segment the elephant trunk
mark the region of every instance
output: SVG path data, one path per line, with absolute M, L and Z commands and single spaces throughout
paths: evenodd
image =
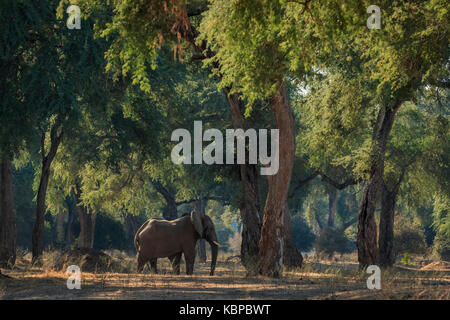
M 211 267 L 210 274 L 211 276 L 214 275 L 215 268 L 218 254 L 218 245 L 211 241 L 209 241 L 209 243 L 211 247 Z

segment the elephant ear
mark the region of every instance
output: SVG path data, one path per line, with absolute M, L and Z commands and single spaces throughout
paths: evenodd
M 203 234 L 203 225 L 201 217 L 199 213 L 198 214 L 195 210 L 191 212 L 190 217 L 195 229 L 199 234 L 201 237 Z

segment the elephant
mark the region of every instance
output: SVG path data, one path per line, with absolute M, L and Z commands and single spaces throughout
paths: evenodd
M 143 224 L 136 233 L 134 241 L 137 252 L 137 270 L 140 274 L 148 260 L 150 263 L 152 272 L 157 273 L 157 258 L 169 257 L 174 273 L 180 274 L 180 261 L 183 252 L 186 264 L 186 275 L 192 275 L 194 266 L 195 256 L 195 247 L 198 239 L 205 239 L 211 245 L 211 261 L 210 276 L 214 275 L 218 252 L 220 245 L 217 241 L 217 237 L 214 225 L 210 217 L 198 213 L 194 210 L 190 214 L 171 221 L 154 218 L 150 219 Z

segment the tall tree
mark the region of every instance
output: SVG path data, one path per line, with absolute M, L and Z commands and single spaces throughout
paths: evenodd
M 39 7 L 45 4 L 44 1 L 5 1 L 0 6 L 0 25 L 3 31 L 2 45 L 0 52 L 1 83 L 0 94 L 0 158 L 1 173 L 0 184 L 1 195 L 0 232 L 0 264 L 4 266 L 14 265 L 16 252 L 16 227 L 15 214 L 13 206 L 12 161 L 19 151 L 24 149 L 32 142 L 35 128 L 35 119 L 39 117 L 42 110 L 35 105 L 27 104 L 25 98 L 30 87 L 40 75 L 31 72 L 32 66 L 32 54 L 31 49 L 35 44 L 39 37 L 33 30 L 39 33 L 41 24 L 45 23 L 45 18 L 41 14 Z M 10 17 L 15 17 L 15 23 L 10 23 Z
M 347 3 L 343 5 L 334 4 L 330 2 L 321 4 L 312 2 L 307 7 L 314 21 L 308 28 L 321 46 L 317 52 L 325 58 L 323 66 L 329 68 L 333 65 L 344 66 L 349 65 L 352 60 L 361 60 L 359 71 L 363 73 L 367 83 L 372 87 L 371 92 L 375 99 L 371 105 L 378 113 L 372 131 L 369 153 L 371 161 L 367 171 L 367 181 L 360 204 L 358 236 L 357 244 L 358 250 L 358 258 L 361 268 L 377 262 L 377 234 L 374 211 L 383 180 L 386 148 L 397 112 L 405 102 L 416 98 L 418 86 L 442 82 L 446 78 L 448 59 L 448 29 L 443 22 L 447 19 L 449 14 L 444 1 L 406 2 L 382 2 L 377 5 L 381 8 L 382 22 L 381 29 L 368 30 L 366 26 L 367 16 L 364 11 L 371 3 L 365 1 Z M 315 21 L 322 21 L 322 26 L 318 29 Z M 350 56 L 348 49 L 357 53 Z
M 296 132 L 294 119 L 287 95 L 285 77 L 288 71 L 285 61 L 285 35 L 277 32 L 281 26 L 279 17 L 283 15 L 286 9 L 285 4 L 262 2 L 258 4 L 254 3 L 245 3 L 213 1 L 211 6 L 202 22 L 201 30 L 211 49 L 216 54 L 207 61 L 216 68 L 218 73 L 222 75 L 221 82 L 222 87 L 233 87 L 233 92 L 242 92 L 243 96 L 249 99 L 250 107 L 255 101 L 267 99 L 271 105 L 275 123 L 280 135 L 279 146 L 279 171 L 272 176 L 268 176 L 268 193 L 265 205 L 259 247 L 259 255 L 260 259 L 259 272 L 266 275 L 279 276 L 283 265 L 283 255 L 286 230 L 285 222 L 290 221 L 283 217 L 289 214 L 287 203 L 287 195 L 294 163 L 295 149 L 295 136 Z M 285 248 L 294 249 L 289 253 L 296 256 L 301 265 L 301 257 L 294 245 Z M 251 107 L 246 110 L 246 115 L 251 114 Z
M 4 155 L 0 164 L 0 239 L 0 266 L 5 267 L 9 267 L 14 265 L 16 257 L 16 227 L 13 190 L 12 171 L 11 161 L 9 160 L 9 156 Z

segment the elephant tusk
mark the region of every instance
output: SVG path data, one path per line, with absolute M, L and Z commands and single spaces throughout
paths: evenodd
M 214 241 L 211 242 L 214 243 L 216 246 L 221 247 L 222 247 L 218 242 Z

